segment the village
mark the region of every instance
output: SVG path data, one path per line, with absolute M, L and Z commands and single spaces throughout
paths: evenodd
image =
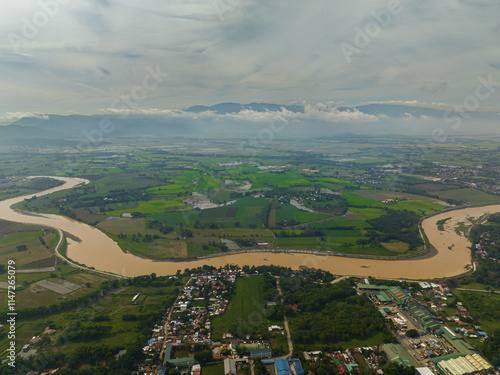
M 362 374 L 367 369 L 383 375 L 384 365 L 391 361 L 402 365 L 415 367 L 416 374 L 427 375 L 433 374 L 460 375 L 482 373 L 497 373 L 472 344 L 466 338 L 488 339 L 487 335 L 473 320 L 470 314 L 460 301 L 456 301 L 452 311 L 447 302 L 452 295 L 448 285 L 424 282 L 411 284 L 411 291 L 398 286 L 371 284 L 368 279 L 358 279 L 355 287 L 358 294 L 365 294 L 371 300 L 395 335 L 395 342 L 333 351 L 312 350 L 299 352 L 291 350 L 287 355 L 276 355 L 273 351 L 271 342 L 256 335 L 249 335 L 245 339 L 233 337 L 230 332 L 226 332 L 221 341 L 213 341 L 211 334 L 211 321 L 213 317 L 224 314 L 228 306 L 237 277 L 252 277 L 239 269 L 223 269 L 211 274 L 193 274 L 182 289 L 173 306 L 166 311 L 163 320 L 153 330 L 151 338 L 143 349 L 150 357 L 139 369 L 139 373 L 149 375 L 165 375 L 173 366 L 180 374 L 201 375 L 207 367 L 219 363 L 221 375 L 251 374 L 286 375 L 301 375 L 305 373 L 304 364 L 308 368 L 322 363 L 326 360 L 334 365 L 339 374 Z M 268 327 L 269 332 L 285 334 L 284 325 L 273 325 Z M 200 357 L 200 352 L 209 353 L 208 363 Z

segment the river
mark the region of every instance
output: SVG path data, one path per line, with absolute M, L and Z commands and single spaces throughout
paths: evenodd
M 52 177 L 65 181 L 63 185 L 38 193 L 10 199 L 0 202 L 0 219 L 55 228 L 71 234 L 75 239 L 67 238 L 68 245 L 66 255 L 76 262 L 98 270 L 126 276 L 134 276 L 153 273 L 160 275 L 173 275 L 178 270 L 206 265 L 217 267 L 232 264 L 256 266 L 272 264 L 296 269 L 301 266 L 313 267 L 327 270 L 336 275 L 358 276 L 365 277 L 370 276 L 383 278 L 430 279 L 456 276 L 465 272 L 467 266 L 471 264 L 470 243 L 466 238 L 457 234 L 453 228 L 468 217 L 479 217 L 489 213 L 500 212 L 500 205 L 467 208 L 441 213 L 424 220 L 422 226 L 429 240 L 437 250 L 437 254 L 431 257 L 410 260 L 376 260 L 329 256 L 322 256 L 298 253 L 292 254 L 265 252 L 236 254 L 200 260 L 179 262 L 155 261 L 144 259 L 122 251 L 118 244 L 99 230 L 86 224 L 62 216 L 49 214 L 28 214 L 15 211 L 12 206 L 34 195 L 41 196 L 65 189 L 69 189 L 89 181 L 78 178 Z M 444 225 L 444 231 L 438 231 L 436 221 L 451 217 Z

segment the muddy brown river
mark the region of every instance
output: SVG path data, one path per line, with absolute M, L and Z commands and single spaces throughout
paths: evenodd
M 122 251 L 118 244 L 99 230 L 86 224 L 59 215 L 22 213 L 13 210 L 12 206 L 34 195 L 41 196 L 87 183 L 85 179 L 54 177 L 63 180 L 65 184 L 39 193 L 10 199 L 0 202 L 0 219 L 55 228 L 69 233 L 80 241 L 67 238 L 68 245 L 67 256 L 76 262 L 103 271 L 126 276 L 135 276 L 145 274 L 170 275 L 175 274 L 178 269 L 182 270 L 207 264 L 216 267 L 232 264 L 256 266 L 272 264 L 296 269 L 301 266 L 320 268 L 337 275 L 390 278 L 421 279 L 430 279 L 455 276 L 464 273 L 471 262 L 470 244 L 468 240 L 455 232 L 455 226 L 469 218 L 477 218 L 490 213 L 500 212 L 500 205 L 468 208 L 445 212 L 424 220 L 422 226 L 429 240 L 437 250 L 437 254 L 430 258 L 409 260 L 374 260 L 329 256 L 321 256 L 297 253 L 292 254 L 265 252 L 246 253 L 216 257 L 209 259 L 179 262 L 155 261 L 144 259 Z M 445 224 L 445 231 L 439 231 L 436 224 L 437 220 L 452 217 Z

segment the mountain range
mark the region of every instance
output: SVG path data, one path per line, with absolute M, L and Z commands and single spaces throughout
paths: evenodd
M 343 106 L 335 107 L 322 104 L 310 105 L 285 105 L 269 103 L 221 103 L 211 106 L 193 106 L 184 110 L 170 111 L 153 111 L 143 114 L 67 115 L 49 115 L 41 117 L 26 117 L 0 127 L 0 144 L 6 145 L 17 144 L 59 144 L 63 141 L 75 141 L 99 137 L 108 133 L 114 137 L 190 137 L 194 136 L 235 138 L 254 135 L 275 119 L 287 122 L 287 129 L 284 133 L 287 137 L 304 136 L 314 137 L 333 136 L 346 133 L 374 135 L 393 134 L 428 134 L 438 127 L 455 134 L 497 134 L 500 130 L 498 125 L 500 118 L 499 113 L 474 111 L 462 113 L 427 107 L 396 104 L 369 104 L 352 107 Z

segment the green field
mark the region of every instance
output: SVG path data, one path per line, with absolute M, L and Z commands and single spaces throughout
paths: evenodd
M 464 188 L 466 189 L 461 189 L 441 191 L 436 193 L 441 199 L 450 199 L 468 202 L 468 203 L 477 204 L 493 202 L 497 202 L 500 201 L 500 198 L 472 188 Z
M 234 291 L 224 315 L 215 317 L 212 322 L 212 333 L 214 341 L 220 339 L 224 333 L 229 332 L 234 335 L 243 336 L 247 331 L 260 332 L 265 332 L 270 324 L 266 316 L 264 304 L 264 296 L 262 276 L 253 276 L 249 277 L 241 277 L 236 280 Z
M 343 191 L 340 195 L 348 201 L 350 205 L 358 206 L 377 207 L 385 207 L 384 203 L 379 202 L 373 199 L 367 198 L 363 196 L 354 193 L 350 191 Z
M 367 220 L 377 218 L 385 214 L 386 212 L 385 210 L 376 208 L 364 208 L 350 207 L 349 210 L 351 212 L 355 215 L 364 220 Z
M 315 249 L 319 247 L 320 243 L 319 238 L 315 237 L 291 237 L 287 238 L 277 238 L 275 244 L 276 247 L 281 248 L 286 248 L 307 249 Z
M 226 228 L 234 228 L 239 226 L 248 228 L 250 225 L 261 228 L 264 225 L 266 209 L 270 201 L 262 198 L 242 198 L 233 204 L 216 208 L 203 210 L 200 212 L 199 219 L 201 223 L 216 223 Z M 236 224 L 238 221 L 239 225 Z
M 371 226 L 364 221 L 357 219 L 353 220 L 346 217 L 341 217 L 336 219 L 332 220 L 325 221 L 320 223 L 314 223 L 310 224 L 310 228 L 326 228 L 333 227 L 331 228 L 340 227 L 353 227 L 356 229 L 365 229 Z
M 67 353 L 82 345 L 91 345 L 95 343 L 103 343 L 109 346 L 122 346 L 135 342 L 141 333 L 141 321 L 152 315 L 159 317 L 173 301 L 177 293 L 177 287 L 127 287 L 126 289 L 102 298 L 94 303 L 83 304 L 77 309 L 55 314 L 50 314 L 37 318 L 24 318 L 16 327 L 16 347 L 20 349 L 24 345 L 36 334 L 40 334 L 43 329 L 49 325 L 57 330 L 54 336 L 50 336 L 51 341 L 56 342 L 60 337 L 64 344 L 56 348 L 59 352 Z M 65 332 L 75 322 L 79 322 L 82 327 L 97 326 L 111 326 L 111 332 L 96 340 L 73 340 Z M 131 299 L 139 292 L 147 296 L 142 305 L 130 305 Z M 0 351 L 6 349 L 8 342 L 5 331 L 0 334 Z M 127 314 L 138 316 L 136 321 L 125 321 L 121 318 Z M 97 321 L 96 317 L 103 317 L 102 321 Z
M 168 199 L 164 199 L 145 201 L 138 201 L 135 207 L 112 211 L 106 212 L 106 215 L 111 216 L 119 216 L 125 213 L 139 212 L 143 214 L 153 214 L 162 213 L 170 210 L 176 207 L 184 207 L 185 205 L 183 201 L 187 198 L 182 197 L 180 198 Z
M 480 292 L 473 292 L 458 290 L 453 290 L 453 293 L 456 297 L 458 301 L 461 301 L 470 313 L 473 318 L 478 321 L 483 330 L 491 336 L 496 330 L 500 330 L 500 294 L 496 294 Z M 464 287 L 469 288 L 469 286 L 465 286 Z
M 286 219 L 288 223 L 292 220 L 298 223 L 304 223 L 312 221 L 324 219 L 329 217 L 329 215 L 323 214 L 317 214 L 301 210 L 289 204 L 284 204 L 277 207 L 276 212 L 276 223 L 284 223 Z
M 433 198 L 409 193 L 393 191 L 373 190 L 358 190 L 355 194 L 371 199 L 376 200 L 380 202 L 386 199 L 396 199 L 400 200 L 402 199 L 410 201 L 435 202 L 437 198 Z
M 215 364 L 207 365 L 202 367 L 202 371 L 203 375 L 224 375 L 224 364 L 222 363 L 217 363 L 219 364 Z

